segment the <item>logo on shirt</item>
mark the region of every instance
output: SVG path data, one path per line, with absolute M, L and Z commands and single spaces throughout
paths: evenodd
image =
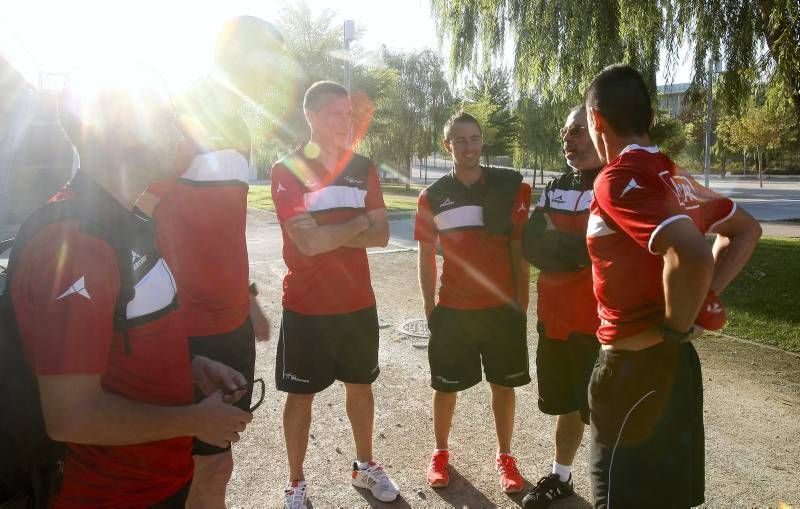
M 85 287 L 85 276 L 81 276 L 80 278 L 62 293 L 56 300 L 60 300 L 70 295 L 77 294 L 89 300 L 91 300 L 90 294 L 88 292 Z
M 135 271 L 139 269 L 147 260 L 146 255 L 142 255 L 134 251 L 131 251 L 132 255 L 133 270 Z
M 629 182 L 623 190 L 620 195 L 620 199 L 621 198 L 628 192 L 634 189 L 644 189 L 644 187 L 640 186 L 635 180 L 633 177 Z
M 564 196 L 560 194 L 556 196 L 552 199 L 553 204 L 554 203 L 562 204 L 565 202 L 563 197 Z
M 344 176 L 344 181 L 350 184 L 354 184 L 358 185 L 363 184 L 363 181 L 354 177 L 350 176 Z
M 440 206 L 443 207 L 454 205 L 455 203 L 452 199 L 448 197 L 442 202 Z
M 286 190 L 286 188 L 282 186 L 282 182 L 281 184 L 280 182 L 277 188 L 277 192 L 281 192 Z
M 526 210 L 526 208 L 524 204 L 520 204 L 520 206 L 517 210 L 517 212 L 525 212 Z
M 711 303 L 706 306 L 706 312 L 712 314 L 718 314 L 722 312 L 723 312 L 723 308 L 721 307 L 719 303 L 713 302 L 715 303 Z

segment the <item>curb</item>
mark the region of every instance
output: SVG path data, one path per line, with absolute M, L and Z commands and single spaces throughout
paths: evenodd
M 779 348 L 775 346 L 756 342 L 751 340 L 741 338 L 720 333 L 716 332 L 707 331 L 705 333 L 715 337 L 733 340 L 736 341 L 754 346 L 759 347 L 789 355 L 800 359 L 800 354 Z

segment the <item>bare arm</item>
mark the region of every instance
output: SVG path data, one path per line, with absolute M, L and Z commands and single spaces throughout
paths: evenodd
M 420 241 L 418 253 L 418 272 L 419 282 L 424 308 L 426 318 L 429 318 L 435 304 L 435 296 L 437 272 L 436 257 L 436 242 L 429 243 Z
M 386 208 L 379 208 L 367 211 L 366 215 L 370 223 L 369 227 L 345 244 L 346 247 L 358 248 L 377 247 L 385 247 L 388 243 L 389 236 L 388 215 Z
M 283 224 L 288 236 L 294 241 L 301 253 L 307 256 L 312 256 L 331 251 L 345 245 L 371 225 L 366 215 L 360 215 L 346 222 L 328 225 L 318 225 L 311 215 L 307 213 L 303 213 L 288 220 Z
M 713 276 L 710 288 L 718 295 L 725 289 L 742 270 L 750 258 L 762 233 L 759 223 L 750 214 L 738 207 L 732 217 L 716 227 L 717 236 L 712 249 L 715 263 Z
M 665 312 L 664 325 L 677 331 L 685 331 L 691 328 L 708 293 L 714 268 L 714 261 L 711 250 L 704 237 L 690 220 L 679 220 L 671 223 L 658 233 L 651 246 L 653 253 L 662 255 L 664 260 L 663 279 L 665 302 Z
M 515 281 L 516 301 L 519 306 L 521 312 L 526 313 L 528 308 L 529 300 L 530 272 L 530 266 L 523 256 L 522 253 L 521 241 L 517 240 L 511 240 L 511 255 L 512 271 Z
M 238 435 L 252 419 L 252 415 L 224 402 L 222 392 L 217 392 L 195 405 L 170 407 L 147 404 L 127 399 L 121 396 L 107 392 L 102 388 L 100 375 L 47 375 L 38 377 L 44 419 L 48 435 L 55 440 L 74 443 L 116 446 L 143 443 L 185 436 L 197 436 L 215 445 L 225 446 L 238 440 Z

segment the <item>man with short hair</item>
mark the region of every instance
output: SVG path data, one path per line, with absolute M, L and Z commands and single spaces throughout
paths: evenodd
M 599 324 L 596 300 L 592 291 L 591 263 L 586 244 L 586 234 L 593 183 L 602 165 L 588 133 L 585 105 L 579 105 L 570 112 L 561 131 L 563 150 L 568 165 L 571 169 L 547 184 L 523 234 L 523 248 L 526 258 L 541 271 L 537 283 L 537 328 L 539 335 L 536 357 L 539 409 L 546 414 L 556 415 L 555 454 L 550 474 L 540 479 L 533 489 L 522 501 L 525 509 L 542 509 L 550 506 L 553 501 L 573 494 L 572 464 L 582 439 L 585 425 L 589 423 L 587 389 L 599 347 L 595 333 Z
M 587 234 L 600 321 L 597 336 L 602 345 L 589 387 L 592 438 L 591 471 L 595 507 L 652 507 L 679 508 L 697 506 L 704 502 L 704 440 L 700 360 L 691 342 L 704 328 L 719 329 L 724 323 L 724 308 L 717 297 L 745 266 L 761 233 L 758 223 L 730 200 L 708 194 L 675 168 L 674 163 L 650 143 L 649 134 L 653 119 L 652 101 L 642 76 L 628 65 L 612 65 L 597 74 L 586 93 L 589 134 L 604 166 L 595 181 Z M 704 233 L 717 233 L 713 248 L 706 241 Z
M 351 141 L 352 108 L 348 91 L 336 82 L 317 82 L 305 92 L 303 109 L 312 134 L 309 141 L 273 166 L 271 191 L 283 235 L 283 256 L 288 269 L 283 286 L 283 312 L 275 371 L 277 389 L 287 393 L 283 416 L 283 424 L 289 467 L 289 481 L 285 490 L 284 506 L 291 509 L 307 507 L 307 492 L 303 464 L 307 448 L 313 396 L 338 380 L 345 384 L 347 414 L 351 424 L 356 450 L 351 482 L 354 486 L 368 489 L 379 501 L 388 502 L 397 499 L 399 488 L 373 459 L 372 442 L 374 415 L 372 384 L 378 376 L 378 320 L 365 247 L 385 247 L 388 242 L 388 220 L 375 166 L 370 160 L 352 152 Z
M 27 363 L 37 379 L 46 430 L 51 439 L 66 443 L 61 488 L 49 506 L 57 508 L 109 507 L 183 507 L 192 477 L 191 436 L 223 447 L 235 442 L 253 416 L 231 404 L 221 391 L 233 391 L 246 381 L 240 373 L 202 356 L 190 357 L 185 330 L 178 314 L 174 280 L 170 268 L 160 256 L 150 229 L 131 211 L 138 197 L 152 180 L 170 173 L 178 139 L 171 103 L 160 79 L 143 70 L 105 67 L 94 72 L 78 72 L 69 77 L 62 94 L 60 122 L 79 153 L 82 166 L 70 182 L 22 226 L 18 239 L 27 239 L 12 250 L 10 288 L 15 318 Z M 193 405 L 193 379 L 209 396 Z M 59 211 L 48 224 L 36 226 L 38 214 Z M 117 303 L 127 303 L 118 318 Z
M 150 187 L 148 195 L 138 203 L 155 221 L 159 246 L 175 273 L 193 353 L 209 357 L 236 368 L 252 383 L 255 370 L 255 338 L 269 339 L 269 324 L 256 299 L 257 288 L 249 283 L 249 264 L 246 239 L 247 200 L 251 135 L 242 115 L 245 105 L 259 102 L 282 75 L 280 65 L 285 57 L 283 37 L 270 23 L 252 16 L 238 16 L 227 21 L 218 35 L 212 71 L 177 102 L 179 125 L 185 136 L 177 158 L 178 176 Z M 195 440 L 195 477 L 187 505 L 191 507 L 224 509 L 227 484 L 234 470 L 230 447 L 218 447 Z M 252 393 L 252 384 L 237 404 L 243 409 L 249 409 Z
M 530 383 L 526 331 L 526 311 L 528 303 L 529 267 L 521 255 L 520 235 L 528 216 L 531 191 L 518 172 L 480 167 L 483 142 L 481 127 L 473 116 L 462 112 L 451 117 L 445 125 L 443 147 L 453 156 L 453 170 L 422 191 L 419 196 L 414 236 L 419 243 L 418 272 L 424 309 L 431 333 L 428 352 L 431 374 L 435 447 L 427 473 L 427 483 L 437 489 L 449 484 L 448 464 L 449 460 L 448 440 L 458 392 L 476 385 L 482 380 L 481 363 L 491 388 L 497 445 L 495 464 L 503 491 L 507 493 L 519 492 L 523 485 L 511 448 L 515 414 L 515 388 Z M 437 262 L 436 255 L 437 238 L 441 244 L 442 256 L 441 285 L 436 299 Z

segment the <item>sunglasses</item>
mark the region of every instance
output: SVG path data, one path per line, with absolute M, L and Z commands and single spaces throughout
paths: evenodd
M 237 392 L 247 389 L 252 386 L 255 387 L 256 383 L 260 385 L 260 396 L 257 402 L 250 409 L 251 413 L 255 412 L 262 404 L 264 400 L 265 394 L 265 384 L 262 378 L 259 378 L 231 390 L 225 391 L 224 394 L 228 395 L 232 395 Z
M 579 135 L 582 131 L 587 129 L 587 127 L 578 125 L 572 125 L 568 127 L 562 127 L 560 130 L 560 137 L 563 139 L 569 136 L 573 137 Z

